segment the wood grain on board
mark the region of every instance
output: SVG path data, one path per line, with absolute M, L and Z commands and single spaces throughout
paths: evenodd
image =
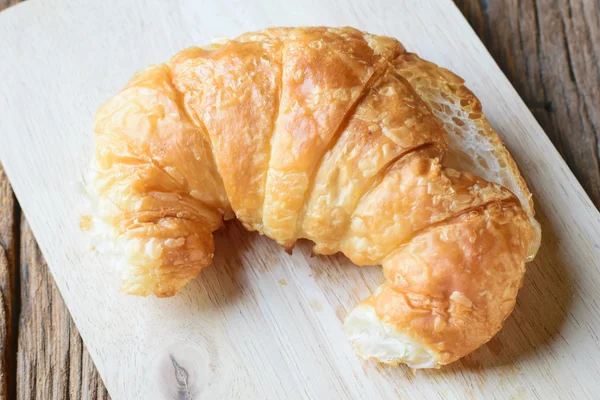
M 577 177 L 596 206 L 600 206 L 599 134 L 600 130 L 600 7 L 599 2 L 584 0 L 535 0 L 529 1 L 511 0 L 504 2 L 469 0 L 454 0 Z M 109 398 L 107 393 L 72 321 L 27 224 L 22 217 L 5 174 L 0 169 L 0 398 L 53 398 Z M 550 330 L 548 338 L 558 334 L 564 310 L 550 308 L 548 317 L 544 321 L 544 328 Z M 510 356 L 502 352 L 506 336 L 502 334 L 482 350 L 510 363 Z M 557 296 L 570 296 L 571 292 L 567 279 L 558 275 Z M 518 301 L 536 298 L 540 292 L 534 287 L 525 287 Z M 477 368 L 477 356 L 463 361 L 460 368 Z M 13 0 L 0 0 L 0 10 L 18 2 Z M 531 347 L 521 343 L 508 343 L 523 350 Z M 517 330 L 511 318 L 505 331 Z M 534 343 L 533 347 L 544 347 L 545 343 Z M 527 307 L 519 307 L 517 312 L 526 312 Z M 533 270 L 534 276 L 543 273 Z M 546 245 L 553 245 L 550 237 Z

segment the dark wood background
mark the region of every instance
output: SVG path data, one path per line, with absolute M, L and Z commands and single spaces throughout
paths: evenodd
M 553 142 L 596 206 L 600 206 L 600 0 L 454 0 Z M 45 399 L 108 398 L 108 395 L 57 289 L 0 165 L 0 398 Z M 20 0 L 0 0 L 0 10 L 15 4 Z

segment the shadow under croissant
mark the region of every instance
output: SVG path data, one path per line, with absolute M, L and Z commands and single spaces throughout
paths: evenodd
M 244 254 L 251 253 L 255 242 L 261 238 L 256 232 L 248 233 L 239 221 L 233 220 L 225 222 L 224 226 L 214 233 L 215 251 L 212 265 L 202 270 L 198 279 L 201 285 L 206 291 L 213 304 L 226 307 L 234 303 L 242 296 L 246 281 L 246 276 L 242 270 L 243 266 L 248 263 L 243 260 Z
M 543 232 L 541 247 L 534 262 L 528 264 L 523 286 L 519 292 L 515 309 L 506 321 L 503 328 L 494 338 L 471 354 L 456 362 L 437 370 L 417 371 L 416 376 L 425 379 L 448 375 L 476 372 L 496 373 L 501 368 L 500 373 L 518 373 L 517 360 L 538 355 L 558 336 L 571 304 L 573 286 L 566 267 L 556 260 L 561 260 L 560 247 L 550 221 L 545 216 L 541 207 L 537 206 L 537 219 L 541 223 Z M 203 270 L 198 278 L 183 291 L 183 297 L 192 296 L 197 298 L 199 289 L 211 300 L 207 303 L 222 309 L 229 308 L 243 296 L 243 290 L 248 290 L 245 280 L 248 271 L 242 271 L 243 265 L 255 269 L 268 269 L 271 264 L 277 262 L 277 255 L 273 254 L 273 259 L 261 260 L 257 255 L 256 247 L 261 247 L 259 242 L 267 239 L 254 232 L 247 232 L 238 221 L 228 221 L 224 227 L 215 233 L 215 256 L 213 265 Z M 297 244 L 293 255 L 306 258 L 311 274 L 330 302 L 335 305 L 338 318 L 342 320 L 354 304 L 366 297 L 382 282 L 381 267 L 357 267 L 341 254 L 330 256 L 311 256 L 312 243 L 301 239 Z M 398 376 L 411 381 L 415 376 L 409 368 L 384 366 L 367 360 L 364 371 L 373 368 L 390 377 Z M 339 294 L 343 291 L 348 293 L 346 300 L 340 300 Z M 284 251 L 276 246 L 268 246 L 270 251 Z
M 202 269 L 196 278 L 192 279 L 178 294 L 172 297 L 152 300 L 156 310 L 169 310 L 169 314 L 177 313 L 188 318 L 203 314 L 219 312 L 238 305 L 248 287 L 246 283 L 248 271 L 244 271 L 244 265 L 248 265 L 248 260 L 243 259 L 252 253 L 256 241 L 260 240 L 260 236 L 255 232 L 247 232 L 238 220 L 226 221 L 224 225 L 214 233 L 215 251 L 212 264 Z
M 513 311 L 506 321 L 500 332 L 487 343 L 466 357 L 437 371 L 422 371 L 425 375 L 434 374 L 453 374 L 484 369 L 490 373 L 497 367 L 507 366 L 517 368 L 514 362 L 527 357 L 534 357 L 544 351 L 560 333 L 561 328 L 567 316 L 572 299 L 573 285 L 566 266 L 561 263 L 560 247 L 550 221 L 546 218 L 540 205 L 536 205 L 537 217 L 542 226 L 542 243 L 536 258 L 533 262 L 526 264 L 527 271 Z M 366 295 L 364 289 L 347 288 L 353 300 L 360 301 L 378 286 L 382 278 L 378 267 L 356 267 L 340 253 L 330 257 L 318 256 L 309 261 L 315 275 L 327 281 L 323 288 L 329 287 L 338 280 L 343 280 L 342 276 L 358 272 L 369 287 Z M 413 375 L 409 368 L 400 368 L 408 371 L 409 380 Z M 376 369 L 399 369 L 394 367 L 382 367 Z M 330 258 L 328 263 L 325 258 Z

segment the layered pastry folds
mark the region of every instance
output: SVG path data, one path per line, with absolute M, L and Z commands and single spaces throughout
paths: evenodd
M 99 109 L 94 126 L 96 148 L 89 191 L 95 206 L 91 229 L 118 258 L 124 292 L 137 295 L 173 296 L 213 260 L 213 234 L 225 219 L 236 217 L 247 229 L 261 232 L 290 250 L 300 237 L 313 241 L 315 254 L 342 253 L 358 265 L 382 265 L 385 280 L 371 296 L 358 304 L 345 319 L 344 328 L 360 356 L 388 363 L 405 363 L 415 368 L 435 367 L 455 361 L 485 343 L 498 331 L 513 308 L 527 262 L 535 256 L 540 238 L 530 193 L 509 153 L 482 113 L 481 104 L 457 76 L 406 51 L 397 40 L 346 28 L 272 28 L 209 46 L 185 49 L 166 63 L 139 71 L 123 90 Z

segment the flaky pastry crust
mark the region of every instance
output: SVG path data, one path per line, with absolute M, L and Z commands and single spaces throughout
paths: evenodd
M 360 354 L 380 361 L 430 367 L 447 364 L 472 351 L 495 335 L 512 309 L 525 272 L 525 262 L 533 257 L 539 244 L 539 228 L 533 217 L 531 194 L 506 148 L 482 115 L 481 104 L 457 76 L 406 51 L 397 40 L 346 28 L 272 28 L 209 46 L 185 49 L 165 64 L 152 66 L 136 74 L 124 89 L 99 109 L 94 124 L 96 151 L 90 191 L 97 204 L 93 228 L 104 233 L 122 262 L 123 292 L 139 295 L 172 296 L 212 261 L 214 246 L 212 233 L 228 218 L 237 217 L 247 229 L 263 233 L 290 250 L 299 238 L 313 240 L 315 254 L 343 253 L 358 265 L 382 264 L 386 282 L 370 297 L 358 305 L 360 325 L 349 319 L 346 327 Z M 361 323 L 377 317 L 380 331 L 399 333 L 390 340 L 415 342 L 421 350 L 418 363 L 402 353 L 391 357 Z

